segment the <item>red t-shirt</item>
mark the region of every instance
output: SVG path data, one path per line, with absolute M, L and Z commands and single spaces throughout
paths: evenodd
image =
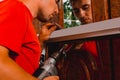
M 96 41 L 86 41 L 88 42 L 84 42 L 84 43 L 81 49 L 82 49 L 89 52 L 91 55 L 92 53 L 92 55 L 97 62 L 98 64 L 99 62 L 98 57 L 98 53 L 96 43 Z
M 25 5 L 24 5 L 20 2 L 17 0 L 5 0 L 0 2 L 0 45 L 4 46 L 10 50 L 9 54 L 12 59 L 16 61 L 22 68 L 31 74 L 37 69 L 39 65 L 40 53 L 41 50 L 40 45 L 38 39 L 36 35 L 36 33 L 32 24 L 32 19 L 33 19 L 31 14 L 28 9 L 27 9 Z

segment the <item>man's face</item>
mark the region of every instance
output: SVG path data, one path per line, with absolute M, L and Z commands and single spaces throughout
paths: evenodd
M 81 22 L 83 24 L 91 23 L 92 22 L 92 18 L 91 5 L 91 1 L 89 0 L 75 0 L 71 3 L 73 10 L 73 11 L 76 16 Z
M 58 1 L 56 0 L 39 0 L 42 1 L 42 5 L 41 3 L 40 7 L 37 18 L 42 22 L 47 22 L 51 20 L 52 19 L 54 19 L 52 18 L 58 14 L 58 4 L 57 6 Z

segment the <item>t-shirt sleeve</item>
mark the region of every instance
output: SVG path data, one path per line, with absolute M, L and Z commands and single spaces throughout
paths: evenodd
M 17 7 L 12 9 L 9 9 L 8 7 L 6 8 L 2 8 L 4 9 L 0 10 L 0 45 L 4 46 L 11 50 L 15 52 L 19 52 L 20 48 L 21 45 L 22 47 L 22 42 L 24 38 L 26 28 L 24 11 L 22 12 L 19 11 L 19 7 L 17 11 Z

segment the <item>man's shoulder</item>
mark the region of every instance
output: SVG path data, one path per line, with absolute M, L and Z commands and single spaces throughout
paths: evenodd
M 22 3 L 17 0 L 0 0 L 0 7 L 1 13 L 4 12 L 2 13 L 7 13 L 11 15 L 13 13 L 17 13 L 18 11 L 22 13 L 23 10 L 24 12 L 24 7 L 25 7 Z

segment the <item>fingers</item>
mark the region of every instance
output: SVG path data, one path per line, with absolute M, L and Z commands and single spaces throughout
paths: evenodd
M 56 27 L 55 24 L 49 23 L 47 23 L 43 26 L 41 27 L 44 29 L 49 29 L 47 30 L 51 33 L 57 29 L 57 25 Z
M 47 23 L 43 25 L 40 30 L 39 36 L 39 40 L 44 42 L 45 41 L 49 39 L 52 32 L 56 30 L 57 29 L 57 25 L 56 25 L 52 23 Z
M 53 26 L 55 26 L 55 25 L 51 23 L 47 23 L 45 24 L 41 27 L 49 29 Z
M 47 23 L 43 25 L 40 30 L 39 36 L 39 40 L 43 42 L 49 39 L 50 36 L 52 32 L 56 30 L 56 26 L 51 23 Z
M 55 26 L 53 26 L 49 28 L 50 33 L 51 33 L 56 30 L 57 27 Z

